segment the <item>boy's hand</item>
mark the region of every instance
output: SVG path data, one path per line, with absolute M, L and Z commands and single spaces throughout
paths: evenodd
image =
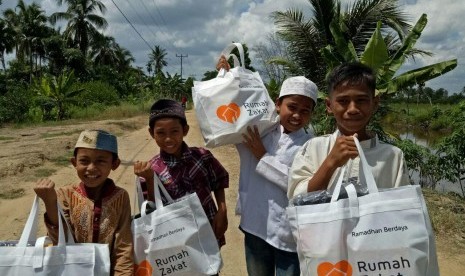
M 265 155 L 267 151 L 266 150 L 261 139 L 257 126 L 254 126 L 254 127 L 253 131 L 251 127 L 247 127 L 247 130 L 248 134 L 243 134 L 244 141 L 243 142 L 256 158 L 259 160 Z
M 39 179 L 41 180 L 37 181 L 33 189 L 39 198 L 41 198 L 44 202 L 46 206 L 51 206 L 56 205 L 57 199 L 57 194 L 55 188 L 55 183 L 49 179 Z
M 220 239 L 225 233 L 228 227 L 228 224 L 227 213 L 225 209 L 219 209 L 213 220 L 213 225 L 212 223 L 213 230 L 217 239 Z
M 331 164 L 336 167 L 341 167 L 346 164 L 349 159 L 352 159 L 358 156 L 358 151 L 352 136 L 341 136 L 336 139 L 335 144 L 327 157 Z
M 151 162 L 137 161 L 134 164 L 134 174 L 138 175 L 137 176 L 145 178 L 146 182 L 148 180 L 152 180 L 154 176 L 154 172 L 151 167 Z
M 221 71 L 219 70 L 224 69 L 227 71 L 229 71 L 230 70 L 230 66 L 225 56 L 223 55 L 222 55 L 219 60 L 216 66 L 217 71 Z
M 55 183 L 49 179 L 40 179 L 33 188 L 38 197 L 42 199 L 45 205 L 46 213 L 48 220 L 51 225 L 58 226 L 58 219 L 57 198 L 57 194 L 55 188 Z

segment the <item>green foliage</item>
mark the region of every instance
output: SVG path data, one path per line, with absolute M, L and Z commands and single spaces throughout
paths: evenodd
M 286 11 L 277 11 L 272 14 L 279 35 L 288 45 L 289 58 L 282 56 L 281 64 L 288 64 L 292 68 L 298 67 L 299 74 L 307 76 L 317 84 L 320 88 L 324 87 L 325 79 L 328 68 L 337 65 L 334 61 L 359 56 L 363 51 L 376 27 L 377 22 L 381 21 L 383 25 L 383 31 L 392 33 L 402 40 L 405 35 L 404 33 L 410 26 L 407 22 L 408 18 L 396 0 L 361 0 L 353 1 L 348 5 L 342 5 L 340 0 L 309 0 L 310 19 L 306 19 L 302 10 L 293 8 Z M 289 62 L 285 63 L 282 60 L 287 58 Z
M 7 91 L 4 95 L 0 95 L 0 125 L 4 123 L 12 122 L 17 123 L 26 121 L 28 118 L 28 112 L 32 104 L 32 98 L 31 91 L 21 86 L 10 86 Z
M 93 82 L 88 82 L 77 85 L 80 89 L 84 90 L 76 97 L 76 105 L 78 106 L 85 107 L 97 103 L 103 106 L 118 105 L 120 101 L 119 96 L 115 88 L 109 84 L 105 82 L 101 81 L 91 81 Z
M 402 89 L 415 84 L 420 84 L 437 77 L 454 69 L 457 65 L 457 60 L 454 59 L 434 64 L 408 71 L 396 76 L 395 75 L 400 68 L 404 63 L 408 54 L 412 52 L 416 43 L 427 23 L 427 19 L 426 14 L 423 14 L 412 29 L 407 35 L 398 49 L 392 55 L 387 46 L 381 30 L 382 24 L 380 20 L 377 24 L 377 26 L 365 47 L 365 51 L 360 54 L 360 61 L 374 69 L 377 79 L 377 89 L 379 93 L 395 93 Z M 334 66 L 344 62 L 353 62 L 359 59 L 354 49 L 353 42 L 345 38 L 339 24 L 337 24 L 339 19 L 335 18 L 331 25 L 331 32 L 336 42 L 335 45 L 328 45 L 322 49 L 322 54 L 327 63 L 328 73 L 332 70 Z
M 69 106 L 76 103 L 77 97 L 83 90 L 82 88 L 78 88 L 74 85 L 77 81 L 72 70 L 69 72 L 64 72 L 57 77 L 48 74 L 34 81 L 34 88 L 37 92 L 45 114 L 50 113 L 50 107 L 55 108 L 56 110 L 56 120 L 63 120 L 67 114 Z
M 279 82 L 274 79 L 272 79 L 267 83 L 265 83 L 265 85 L 270 96 L 272 100 L 274 100 L 278 99 L 279 94 L 282 83 L 277 83 Z
M 443 171 L 446 179 L 452 182 L 458 182 L 460 186 L 462 194 L 465 198 L 465 154 L 465 124 L 463 120 L 465 116 L 462 116 L 462 120 L 460 124 L 458 124 L 452 134 L 444 138 L 439 144 L 437 148 L 437 154 L 442 157 L 444 157 L 438 165 L 439 169 Z

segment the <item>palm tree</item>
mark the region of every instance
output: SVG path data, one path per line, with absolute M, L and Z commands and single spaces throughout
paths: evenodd
M 90 53 L 90 57 L 94 60 L 94 63 L 100 65 L 112 65 L 118 63 L 118 56 L 115 50 L 117 44 L 114 38 L 109 36 L 100 35 L 97 39 L 95 39 Z
M 34 68 L 34 61 L 33 63 L 34 56 L 38 57 L 38 56 L 42 57 L 45 55 L 44 44 L 44 40 L 50 33 L 50 28 L 46 26 L 47 17 L 42 9 L 35 3 L 30 5 L 26 5 L 23 0 L 19 0 L 17 5 L 18 13 L 11 9 L 9 9 L 4 12 L 5 18 L 8 23 L 15 32 L 16 56 L 18 60 L 24 62 L 28 59 L 30 67 L 30 75 L 32 81 L 32 75 Z
M 165 49 L 163 49 L 158 45 L 155 46 L 155 47 L 149 55 L 149 64 L 150 62 L 153 66 L 154 70 L 154 75 L 156 75 L 162 72 L 163 67 L 168 65 L 166 64 L 168 64 L 165 58 L 167 54 Z
M 67 12 L 57 12 L 51 15 L 50 21 L 53 25 L 59 20 L 68 20 L 68 23 L 63 34 L 66 40 L 67 40 L 71 47 L 78 47 L 83 55 L 86 56 L 88 50 L 92 40 L 97 39 L 100 34 L 97 29 L 105 29 L 109 23 L 103 18 L 95 13 L 97 10 L 103 14 L 106 10 L 105 6 L 101 1 L 95 0 L 57 0 L 57 2 L 60 6 L 65 1 L 68 5 Z
M 351 6 L 342 11 L 340 0 L 309 0 L 313 15 L 312 19 L 306 20 L 302 11 L 297 9 L 290 9 L 284 12 L 276 12 L 272 15 L 278 28 L 277 34 L 287 43 L 292 62 L 281 59 L 275 59 L 274 62 L 285 64 L 296 73 L 304 74 L 316 82 L 319 86 L 323 85 L 326 73 L 326 65 L 320 51 L 324 46 L 336 44 L 330 30 L 330 26 L 333 21 L 339 25 L 345 39 L 352 41 L 356 52 L 361 53 L 376 27 L 378 21 L 383 22 L 383 31 L 391 33 L 391 37 L 402 40 L 405 33 L 410 27 L 407 21 L 407 17 L 399 8 L 396 0 L 357 0 Z
M 135 61 L 135 60 L 130 51 L 126 48 L 122 47 L 118 44 L 117 43 L 115 49 L 118 59 L 117 68 L 119 72 L 124 72 L 130 69 L 131 67 L 131 63 Z
M 10 53 L 13 51 L 15 43 L 14 42 L 14 37 L 15 33 L 13 29 L 2 19 L 0 19 L 0 60 L 2 64 L 4 70 L 6 70 L 5 61 L 4 57 L 6 53 Z

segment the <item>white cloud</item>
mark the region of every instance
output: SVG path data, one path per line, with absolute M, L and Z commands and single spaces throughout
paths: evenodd
M 250 49 L 266 39 L 266 35 L 275 28 L 269 14 L 278 9 L 282 11 L 292 8 L 301 8 L 305 14 L 309 14 L 310 5 L 308 0 L 290 0 L 286 1 L 266 0 L 232 0 L 222 1 L 200 0 L 141 0 L 135 1 L 113 0 L 120 8 L 146 41 L 152 46 L 159 45 L 168 51 L 168 69 L 172 74 L 180 71 L 180 60 L 175 54 L 190 55 L 183 62 L 183 76 L 192 75 L 200 79 L 205 71 L 213 69 L 217 58 L 222 49 L 232 41 L 246 42 Z M 403 70 L 411 69 L 452 58 L 458 58 L 459 65 L 455 70 L 427 84 L 435 88 L 443 87 L 452 92 L 460 91 L 465 84 L 461 77 L 465 74 L 465 47 L 465 20 L 461 20 L 465 12 L 465 6 L 462 1 L 450 0 L 400 0 L 404 11 L 411 16 L 413 24 L 424 12 L 428 15 L 428 24 L 415 47 L 433 52 L 435 56 L 417 58 L 416 63 L 408 62 Z M 101 0 L 107 7 L 105 17 L 110 25 L 104 34 L 113 36 L 122 46 L 130 50 L 135 57 L 137 66 L 145 67 L 150 49 L 123 17 L 111 0 Z M 66 6 L 57 7 L 55 0 L 36 0 L 48 14 L 60 10 L 65 10 Z M 16 0 L 6 0 L 0 9 L 11 8 L 17 4 Z M 344 6 L 354 0 L 342 0 Z M 30 4 L 33 0 L 26 0 Z

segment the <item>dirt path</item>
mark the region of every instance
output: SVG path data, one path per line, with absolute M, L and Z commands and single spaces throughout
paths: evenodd
M 43 175 L 50 174 L 50 178 L 59 186 L 79 181 L 74 170 L 66 161 L 81 130 L 88 128 L 102 128 L 117 134 L 122 165 L 110 175 L 117 184 L 127 190 L 133 200 L 134 188 L 134 176 L 132 172 L 132 163 L 137 160 L 147 160 L 157 153 L 159 149 L 149 135 L 146 128 L 146 116 L 120 121 L 101 121 L 54 127 L 47 127 L 20 129 L 0 128 L 0 217 L 3 218 L 0 227 L 0 240 L 18 239 L 20 235 L 31 206 L 34 194 L 31 188 L 34 182 Z M 237 197 L 239 164 L 237 152 L 231 145 L 211 150 L 214 154 L 230 173 L 230 187 L 226 192 L 229 220 L 229 227 L 226 234 L 227 244 L 221 249 L 225 264 L 221 274 L 227 276 L 246 275 L 242 233 L 238 230 L 239 218 L 233 214 Z M 447 247 L 438 244 L 441 275 L 450 276 L 461 275 L 465 269 L 465 253 L 451 254 Z M 185 140 L 190 146 L 203 146 L 203 141 L 193 111 L 188 111 L 187 115 L 190 126 L 190 131 Z M 46 234 L 42 226 L 39 230 L 41 235 Z M 5 199 L 5 197 L 19 197 L 12 199 Z

